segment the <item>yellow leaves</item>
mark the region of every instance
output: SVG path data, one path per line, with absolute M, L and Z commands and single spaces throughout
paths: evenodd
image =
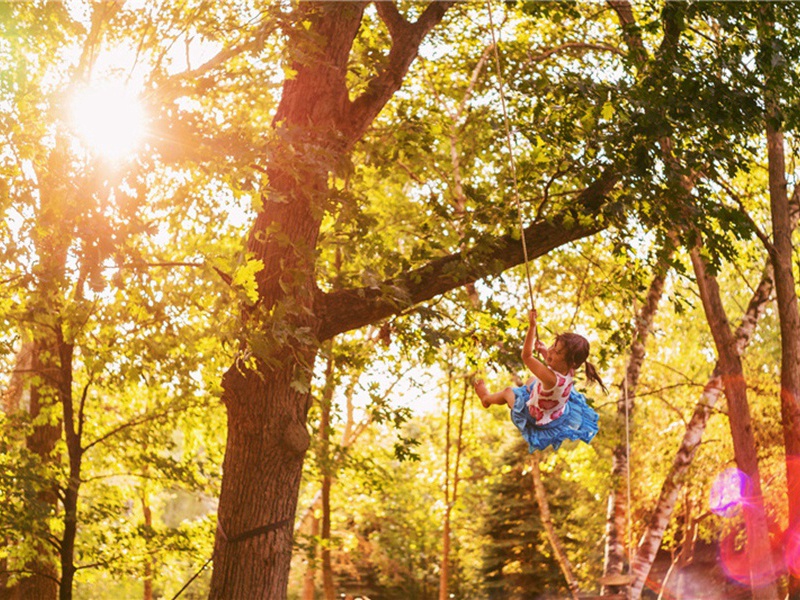
M 242 290 L 251 303 L 257 302 L 258 298 L 258 287 L 256 278 L 256 274 L 264 269 L 264 262 L 258 259 L 249 259 L 235 271 L 232 278 L 232 285 Z
M 549 161 L 549 157 L 546 151 L 546 144 L 538 134 L 535 139 L 535 145 L 533 149 L 531 154 L 533 161 L 537 164 L 545 163 Z
M 293 69 L 287 65 L 283 65 L 282 70 L 285 80 L 293 80 L 297 75 L 297 71 Z

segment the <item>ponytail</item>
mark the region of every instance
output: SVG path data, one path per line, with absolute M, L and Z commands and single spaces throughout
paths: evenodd
M 587 379 L 600 385 L 600 386 L 606 394 L 607 390 L 600 377 L 594 365 L 587 360 L 585 363 L 585 368 Z

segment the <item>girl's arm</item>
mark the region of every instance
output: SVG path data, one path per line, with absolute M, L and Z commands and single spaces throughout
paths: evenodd
M 536 334 L 536 311 L 532 309 L 529 313 L 529 320 L 530 324 L 523 346 L 521 356 L 524 363 L 529 369 L 542 383 L 544 389 L 551 389 L 557 384 L 557 378 L 554 372 L 543 362 L 533 356 L 533 351 Z

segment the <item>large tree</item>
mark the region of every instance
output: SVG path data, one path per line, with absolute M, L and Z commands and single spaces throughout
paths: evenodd
M 304 454 L 310 441 L 305 425 L 310 374 L 319 343 L 339 333 L 361 327 L 483 276 L 502 271 L 523 261 L 521 243 L 513 234 L 488 239 L 470 249 L 446 255 L 373 286 L 322 291 L 317 287 L 315 260 L 320 249 L 320 228 L 332 194 L 330 180 L 347 162 L 348 155 L 401 84 L 426 35 L 442 20 L 452 3 L 432 2 L 412 21 L 392 3 L 375 3 L 376 10 L 391 39 L 390 49 L 374 68 L 374 75 L 354 90 L 350 89 L 349 69 L 353 44 L 363 23 L 366 1 L 343 4 L 304 3 L 295 8 L 295 20 L 287 31 L 292 75 L 283 86 L 281 100 L 274 117 L 267 172 L 269 183 L 248 241 L 248 258 L 256 265 L 257 301 L 243 310 L 244 335 L 239 358 L 223 378 L 223 398 L 228 414 L 228 431 L 211 597 L 279 598 L 285 595 L 291 551 L 291 532 Z M 609 166 L 572 201 L 572 227 L 558 214 L 536 220 L 524 230 L 530 256 L 535 258 L 558 246 L 598 231 L 599 225 L 591 219 L 574 220 L 576 215 L 590 215 L 598 210 L 619 177 L 613 167 Z

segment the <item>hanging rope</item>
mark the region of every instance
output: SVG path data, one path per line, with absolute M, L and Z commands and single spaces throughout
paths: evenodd
M 530 304 L 532 310 L 535 308 L 527 248 L 524 226 L 514 154 L 514 149 L 510 124 L 505 98 L 504 83 L 497 40 L 492 12 L 491 0 L 487 0 L 487 7 L 498 82 L 498 89 L 500 97 L 505 129 L 510 169 L 513 185 L 513 194 L 517 208 L 519 229 L 521 238 Z M 538 330 L 535 334 L 538 341 Z
M 627 537 L 626 543 L 628 550 L 628 573 L 631 574 L 632 564 L 632 554 L 631 531 L 632 527 L 631 516 L 631 500 L 630 453 L 630 435 L 629 412 L 628 381 L 628 370 L 626 367 L 623 383 L 623 397 L 625 406 L 626 458 L 627 501 L 626 509 L 627 515 L 627 525 L 626 529 Z M 630 592 L 630 587 L 627 591 Z

